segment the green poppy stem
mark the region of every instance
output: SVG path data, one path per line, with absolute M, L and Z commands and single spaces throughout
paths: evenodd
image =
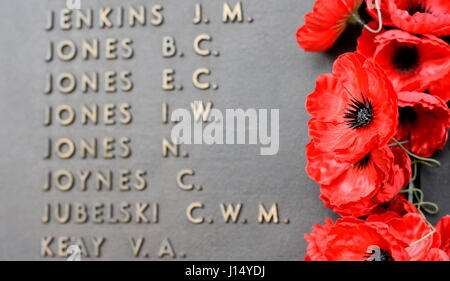
M 410 248 L 423 241 L 432 235 L 437 231 L 430 222 L 426 218 L 422 210 L 422 209 L 426 212 L 430 214 L 436 214 L 440 211 L 438 205 L 432 202 L 424 202 L 424 196 L 423 191 L 415 187 L 415 186 L 412 180 L 409 185 L 408 189 L 402 190 L 401 193 L 408 193 L 408 201 L 413 202 L 411 195 L 413 194 L 418 202 L 414 204 L 417 208 L 420 213 L 423 217 L 425 221 L 429 226 L 431 228 L 431 232 L 419 239 L 410 244 L 406 249 L 408 250 Z
M 382 12 L 381 14 L 380 0 L 375 0 L 375 9 L 377 10 L 378 22 L 378 27 L 377 29 L 373 29 L 366 24 L 364 22 L 357 11 L 352 12 L 348 20 L 349 23 L 354 24 L 358 23 L 359 24 L 370 32 L 375 34 L 381 32 L 381 31 L 383 27 Z
M 395 138 L 391 138 L 392 142 L 393 141 L 409 155 L 415 159 L 419 163 L 424 164 L 430 167 L 435 168 L 440 167 L 441 165 L 441 163 L 439 161 L 432 158 L 428 158 L 419 156 L 413 153 L 404 147 L 402 143 L 396 139 Z

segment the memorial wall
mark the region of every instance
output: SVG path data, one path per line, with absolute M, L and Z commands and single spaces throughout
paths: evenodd
M 205 1 L 83 0 L 76 1 L 50 0 L 5 1 L 0 2 L 0 70 L 1 92 L 0 113 L 2 124 L 0 132 L 0 259 L 64 260 L 71 245 L 79 245 L 82 260 L 303 260 L 307 244 L 302 235 L 310 232 L 312 226 L 328 217 L 337 217 L 319 200 L 320 187 L 305 175 L 305 146 L 309 140 L 307 129 L 308 116 L 304 108 L 306 95 L 314 89 L 316 76 L 330 71 L 337 50 L 318 54 L 304 53 L 297 45 L 295 33 L 315 1 L 282 0 Z M 421 180 L 427 183 L 427 198 L 440 204 L 442 213 L 449 213 L 450 194 L 444 190 L 449 187 L 448 164 L 438 170 L 421 169 Z M 441 157 L 449 157 L 448 146 Z

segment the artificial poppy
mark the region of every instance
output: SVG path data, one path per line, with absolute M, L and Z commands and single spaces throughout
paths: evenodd
M 383 22 L 385 25 L 394 26 L 406 31 L 417 34 L 432 34 L 438 36 L 445 36 L 450 35 L 450 2 L 445 0 L 381 0 L 381 9 L 383 17 Z M 367 5 L 367 9 L 370 15 L 376 16 L 377 12 L 374 5 Z M 375 0 L 365 0 L 369 4 Z
M 397 195 L 401 188 L 406 187 L 410 183 L 412 174 L 411 163 L 411 159 L 407 153 L 402 149 L 392 142 L 389 147 L 394 156 L 393 177 L 386 181 L 384 185 L 382 186 L 375 199 L 379 202 L 387 202 L 393 199 Z
M 316 52 L 325 51 L 331 47 L 346 28 L 348 24 L 356 20 L 354 16 L 362 4 L 363 0 L 318 0 L 314 5 L 313 11 L 305 16 L 305 24 L 298 30 L 296 35 L 298 44 L 306 51 Z
M 369 259 L 373 247 L 377 247 L 380 255 L 379 260 L 387 261 L 398 260 L 408 260 L 408 255 L 405 249 L 407 245 L 390 234 L 386 224 L 377 222 L 371 223 L 367 223 L 366 221 L 349 217 L 338 219 L 335 224 L 331 219 L 327 218 L 325 226 L 315 225 L 311 233 L 303 236 L 308 243 L 305 261 L 364 261 Z
M 306 153 L 308 161 L 306 168 L 307 174 L 313 179 L 321 185 L 321 193 L 320 198 L 324 201 L 326 206 L 332 209 L 342 216 L 350 216 L 359 217 L 367 215 L 378 205 L 391 200 L 399 191 L 402 187 L 406 186 L 410 179 L 411 175 L 410 159 L 406 153 L 399 149 L 392 150 L 388 145 L 380 148 L 376 147 L 361 159 L 354 163 L 344 163 L 336 161 L 333 153 L 318 151 L 313 142 L 310 142 L 306 148 Z
M 438 97 L 423 93 L 413 92 L 400 92 L 398 95 L 399 99 L 398 103 L 399 107 L 399 120 L 395 138 L 400 141 L 405 141 L 410 143 L 406 146 L 414 153 L 423 157 L 431 157 L 436 150 L 441 150 L 445 146 L 448 136 L 448 130 L 450 127 L 450 111 L 444 101 Z
M 358 41 L 357 52 L 371 59 L 383 69 L 397 91 L 425 91 L 430 85 L 430 84 L 443 78 L 450 70 L 450 46 L 442 40 L 432 35 L 425 35 L 418 37 L 409 33 L 399 30 L 388 30 L 377 35 L 364 30 Z
M 328 200 L 331 205 L 338 206 L 350 203 L 358 202 L 362 199 L 375 197 L 378 191 L 383 184 L 393 176 L 393 167 L 394 157 L 388 146 L 375 148 L 362 158 L 354 163 L 342 163 L 335 160 L 333 153 L 318 151 L 313 143 L 308 144 L 306 153 L 308 158 L 307 171 L 311 177 L 321 184 L 321 194 Z M 323 176 L 326 180 L 321 180 Z
M 305 260 L 312 261 L 362 261 L 366 260 L 381 261 L 416 261 L 420 260 L 449 261 L 448 255 L 443 250 L 439 249 L 441 242 L 441 236 L 438 232 L 434 233 L 432 228 L 427 224 L 421 215 L 414 213 L 409 213 L 403 216 L 393 212 L 387 212 L 380 215 L 371 215 L 365 220 L 358 219 L 347 217 L 340 219 L 334 223 L 328 218 L 324 226 L 318 225 L 314 225 L 312 233 L 305 235 L 308 245 Z
M 430 257 L 430 250 L 434 249 L 438 250 L 441 244 L 441 235 L 437 232 L 433 232 L 433 228 L 427 223 L 422 215 L 415 213 L 408 213 L 402 216 L 394 212 L 387 212 L 380 215 L 372 215 L 367 218 L 367 222 L 382 222 L 388 225 L 390 233 L 399 240 L 403 242 L 407 245 L 406 251 L 408 252 L 409 260 L 414 261 L 434 260 L 436 252 L 432 252 Z M 448 256 L 444 253 L 444 260 L 448 260 Z
M 436 227 L 437 232 L 440 234 L 441 238 L 441 243 L 439 248 L 445 252 L 450 256 L 450 216 L 448 215 L 441 218 Z
M 397 194 L 393 199 L 388 202 L 379 205 L 375 208 L 372 210 L 371 214 L 380 214 L 388 212 L 394 212 L 402 216 L 408 213 L 415 213 L 419 214 L 419 212 L 415 206 L 410 202 L 409 202 L 403 194 Z
M 334 64 L 332 74 L 321 75 L 317 80 L 315 91 L 308 96 L 306 102 L 306 109 L 313 118 L 309 122 L 309 132 L 318 150 L 325 152 L 333 152 L 339 162 L 355 163 L 363 158 L 376 146 L 384 146 L 394 134 L 397 121 L 397 95 L 394 91 L 390 82 L 380 68 L 372 62 L 355 53 L 347 53 L 339 57 Z
M 428 89 L 429 94 L 436 96 L 440 98 L 444 101 L 447 102 L 448 107 L 450 107 L 450 72 L 449 71 L 443 78 L 438 80 L 431 83 Z

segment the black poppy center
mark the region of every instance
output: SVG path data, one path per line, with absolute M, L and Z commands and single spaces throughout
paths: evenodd
M 362 95 L 362 101 L 352 98 L 349 104 L 349 108 L 347 110 L 344 115 L 345 122 L 349 127 L 353 129 L 357 129 L 362 128 L 369 125 L 372 121 L 374 117 L 373 107 L 371 102 Z
M 356 162 L 354 166 L 358 168 L 358 169 L 362 169 L 366 167 L 369 163 L 371 158 L 370 153 L 366 155 L 361 159 L 357 162 Z
M 393 261 L 393 259 L 389 252 L 382 249 L 381 250 L 380 256 L 381 260 L 379 261 Z
M 412 16 L 417 13 L 431 13 L 430 9 L 427 6 L 423 1 L 413 0 L 406 3 L 405 10 L 410 14 L 408 15 Z
M 417 114 L 412 107 L 408 106 L 406 107 L 399 107 L 399 121 L 402 125 L 411 124 L 415 123 L 415 122 L 417 119 Z
M 392 57 L 392 62 L 396 70 L 403 73 L 412 71 L 416 69 L 419 65 L 420 58 L 419 51 L 416 46 L 402 45 L 404 46 L 398 46 L 395 50 Z

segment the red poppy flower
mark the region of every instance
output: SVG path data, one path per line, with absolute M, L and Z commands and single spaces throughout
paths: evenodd
M 380 148 L 375 148 L 357 162 L 353 163 L 341 163 L 335 160 L 333 153 L 321 152 L 316 149 L 313 143 L 307 145 L 307 156 L 308 160 L 307 169 L 308 174 L 321 185 L 321 193 L 323 197 L 327 199 L 328 203 L 333 206 L 338 206 L 358 202 L 363 199 L 371 198 L 375 196 L 382 185 L 393 177 L 393 168 L 394 156 L 387 146 Z
M 313 118 L 309 122 L 309 132 L 318 150 L 325 152 L 333 152 L 339 162 L 355 163 L 360 160 L 370 152 L 374 146 L 384 146 L 393 135 L 396 127 L 398 110 L 397 109 L 397 96 L 382 70 L 372 62 L 364 59 L 361 55 L 354 53 L 348 53 L 339 57 L 334 64 L 332 74 L 321 75 L 317 80 L 315 91 L 308 96 L 306 102 L 306 109 Z
M 406 31 L 417 34 L 432 34 L 438 36 L 445 36 L 450 35 L 450 2 L 445 0 L 381 0 L 381 6 L 383 18 L 383 23 L 386 25 L 394 26 Z M 373 5 L 368 5 L 368 12 L 376 19 L 377 12 Z M 373 2 L 373 0 L 365 0 L 368 2 Z
M 381 188 L 376 198 L 378 202 L 387 202 L 393 199 L 397 195 L 401 188 L 408 186 L 408 185 L 411 180 L 412 173 L 411 164 L 411 159 L 407 153 L 398 146 L 394 146 L 390 148 L 394 156 L 393 177 L 388 180 Z
M 358 45 L 357 50 L 367 58 L 371 58 L 383 69 L 397 91 L 423 91 L 427 89 L 432 82 L 442 79 L 450 70 L 450 46 L 442 40 L 432 35 L 425 35 L 420 38 L 409 33 L 399 30 L 390 30 L 376 35 L 364 30 L 361 36 L 358 40 Z
M 370 257 L 380 261 L 388 261 L 449 260 L 448 256 L 443 250 L 439 249 L 441 242 L 441 234 L 435 233 L 420 241 L 419 240 L 425 237 L 432 232 L 432 228 L 426 223 L 421 215 L 412 213 L 401 216 L 394 212 L 388 212 L 381 215 L 373 215 L 364 220 L 347 217 L 337 220 L 335 224 L 328 218 L 324 226 L 318 225 L 314 225 L 312 233 L 305 235 L 308 245 L 305 260 L 312 261 L 334 261 L 338 260 L 349 261 L 361 261 L 366 260 Z
M 321 193 L 320 198 L 324 201 L 326 206 L 332 209 L 342 216 L 348 216 L 360 217 L 369 214 L 377 205 L 391 200 L 399 191 L 402 187 L 406 186 L 410 179 L 411 175 L 410 159 L 406 153 L 401 150 L 396 149 L 394 154 L 388 146 L 380 148 L 375 148 L 360 160 L 354 163 L 344 163 L 336 161 L 333 153 L 318 151 L 313 142 L 310 142 L 306 148 L 306 153 L 308 161 L 306 169 L 309 176 L 321 185 Z
M 378 205 L 371 213 L 372 214 L 377 214 L 379 215 L 388 212 L 394 212 L 402 216 L 408 213 L 415 213 L 420 214 L 416 207 L 410 202 L 407 200 L 405 196 L 401 194 L 397 194 L 392 200 L 383 204 Z
M 401 141 L 409 141 L 409 145 L 407 145 L 412 152 L 420 156 L 427 157 L 431 157 L 436 150 L 440 150 L 445 146 L 448 136 L 448 130 L 450 127 L 450 111 L 444 101 L 437 97 L 423 93 L 413 92 L 399 92 L 399 121 L 395 138 Z
M 377 247 L 380 252 L 380 259 L 387 261 L 395 260 L 399 261 L 408 259 L 408 255 L 405 249 L 406 245 L 401 241 L 397 240 L 393 235 L 389 233 L 387 225 L 383 223 L 368 223 L 362 220 L 346 217 L 333 223 L 331 219 L 327 219 L 324 226 L 318 225 L 314 225 L 312 233 L 304 235 L 304 237 L 308 243 L 305 261 L 364 261 L 368 259 L 369 252 L 373 247 Z
M 448 107 L 450 107 L 450 72 L 441 79 L 434 82 L 430 84 L 428 91 L 431 95 L 437 96 L 447 103 Z
M 298 30 L 296 35 L 298 44 L 306 51 L 316 52 L 325 51 L 331 47 L 346 28 L 349 22 L 353 20 L 352 16 L 360 7 L 363 1 L 364 0 L 317 0 L 311 13 L 305 15 L 305 24 Z
M 448 215 L 441 218 L 436 227 L 437 232 L 440 234 L 441 238 L 441 244 L 439 248 L 445 252 L 450 256 L 450 216 Z
M 448 254 L 444 251 L 440 249 L 436 248 L 431 248 L 433 249 L 430 249 L 427 255 L 423 260 L 424 261 L 450 261 L 449 258 Z
M 367 222 L 383 222 L 389 226 L 389 232 L 400 241 L 404 242 L 408 246 L 406 250 L 409 256 L 409 260 L 413 261 L 430 260 L 428 256 L 431 249 L 439 249 L 441 242 L 441 235 L 437 232 L 419 242 L 414 244 L 418 240 L 425 237 L 433 231 L 431 227 L 427 224 L 422 215 L 415 213 L 409 213 L 403 216 L 393 212 L 388 212 L 380 215 L 372 215 L 367 218 Z M 446 261 L 448 257 L 445 253 Z M 434 259 L 435 257 L 430 258 Z

